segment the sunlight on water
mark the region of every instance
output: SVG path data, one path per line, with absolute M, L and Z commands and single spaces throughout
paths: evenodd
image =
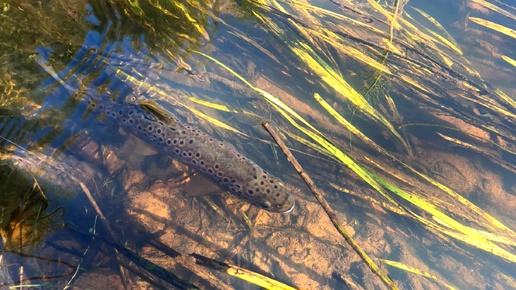
M 0 285 L 48 288 L 155 288 L 252 289 L 276 285 L 282 289 L 381 288 L 383 283 L 341 237 L 281 151 L 259 124 L 269 121 L 317 185 L 351 237 L 401 289 L 508 289 L 516 287 L 516 211 L 516 158 L 515 129 L 516 7 L 508 1 L 445 0 L 431 1 L 215 1 L 54 1 L 45 7 L 33 0 L 0 3 L 0 62 L 0 232 L 1 236 Z

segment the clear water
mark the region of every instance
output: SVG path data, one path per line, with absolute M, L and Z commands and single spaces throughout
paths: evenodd
M 340 237 L 304 183 L 260 124 L 264 120 L 271 122 L 315 183 L 325 191 L 325 197 L 360 245 L 401 288 L 422 289 L 450 286 L 460 289 L 508 289 L 514 286 L 515 263 L 431 228 L 409 215 L 400 215 L 389 202 L 348 167 L 317 146 L 263 96 L 205 55 L 212 56 L 255 86 L 277 97 L 363 168 L 415 195 L 420 196 L 464 225 L 515 240 L 509 229 L 515 229 L 516 195 L 514 145 L 514 107 L 499 98 L 498 88 L 514 100 L 514 67 L 500 56 L 515 58 L 515 39 L 472 23 L 471 17 L 483 18 L 515 29 L 515 20 L 469 1 L 413 1 L 403 4 L 403 17 L 429 36 L 430 21 L 411 7 L 420 8 L 441 23 L 460 48 L 462 56 L 441 42 L 436 48 L 411 44 L 407 35 L 397 30 L 394 41 L 400 54 L 391 53 L 385 61 L 392 73 L 383 75 L 375 88 L 369 90 L 377 73 L 371 66 L 355 58 L 354 48 L 380 62 L 384 53 L 384 37 L 353 20 L 385 32 L 390 30 L 385 16 L 365 2 L 352 6 L 335 1 L 316 1 L 310 3 L 349 18 L 314 12 L 288 1 L 262 6 L 244 1 L 136 1 L 120 4 L 91 1 L 55 1 L 45 6 L 29 1 L 3 2 L 0 55 L 2 79 L 0 90 L 1 195 L 3 251 L 0 279 L 1 286 L 30 284 L 42 288 L 124 288 L 160 288 L 181 287 L 252 289 L 259 287 L 196 263 L 189 255 L 194 253 L 263 274 L 294 287 L 303 289 L 380 288 L 382 283 Z M 295 199 L 296 207 L 290 214 L 272 214 L 239 200 L 186 166 L 122 129 L 119 123 L 87 108 L 85 93 L 111 95 L 113 102 L 155 102 L 184 122 L 237 149 L 266 170 L 284 181 Z M 316 41 L 309 45 L 326 65 L 349 82 L 400 133 L 398 139 L 381 120 L 364 113 L 342 90 L 325 82 L 316 66 L 293 52 L 309 39 L 299 28 L 311 29 Z M 417 175 L 415 170 L 452 190 L 509 227 L 505 230 L 489 228 L 485 217 Z M 313 93 L 318 93 L 327 103 L 379 147 L 354 136 L 316 101 Z M 396 201 L 428 221 L 453 231 L 430 213 L 389 191 Z M 383 259 L 395 261 L 435 276 L 436 280 L 387 265 Z M 492 1 L 512 16 L 516 13 L 510 2 Z M 494 240 L 494 244 L 515 255 L 514 245 Z M 443 135 L 472 144 L 474 148 L 444 140 Z M 326 30 L 333 43 L 315 32 Z M 449 57 L 451 66 L 437 53 L 438 49 Z M 384 95 L 391 96 L 396 108 L 391 107 Z M 339 45 L 350 45 L 342 52 Z

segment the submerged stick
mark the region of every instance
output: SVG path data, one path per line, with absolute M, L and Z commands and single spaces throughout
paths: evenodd
M 79 182 L 79 184 L 84 193 L 92 205 L 96 212 L 99 216 L 102 223 L 105 228 L 113 241 L 116 241 L 116 235 L 109 224 L 109 223 L 96 202 L 92 196 L 89 190 L 83 182 Z M 125 289 L 129 289 L 129 285 L 127 279 L 127 274 L 122 265 L 119 251 L 116 249 L 114 249 L 116 259 L 119 264 L 120 277 Z
M 375 274 L 380 278 L 385 285 L 391 289 L 398 289 L 390 277 L 381 272 L 379 268 L 365 252 L 360 247 L 351 236 L 344 228 L 339 221 L 335 213 L 323 197 L 323 192 L 319 189 L 317 187 L 309 176 L 295 158 L 282 140 L 268 122 L 262 122 L 262 125 L 271 136 L 285 155 L 286 155 L 287 159 L 292 165 L 307 185 L 328 216 L 334 226 L 352 248 L 360 257 L 372 271 Z

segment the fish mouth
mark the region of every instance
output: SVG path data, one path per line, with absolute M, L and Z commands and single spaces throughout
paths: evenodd
M 292 212 L 295 207 L 295 206 L 294 202 L 291 207 L 287 210 L 283 212 L 280 213 L 282 214 L 287 214 L 291 212 Z
M 284 210 L 283 211 L 284 205 L 280 206 L 280 205 L 273 206 L 268 202 L 261 202 L 257 204 L 254 205 L 256 205 L 262 209 L 267 211 L 270 212 L 280 214 L 287 214 L 294 210 L 295 204 L 293 200 L 287 204 L 290 204 L 291 202 L 291 206 L 288 209 Z

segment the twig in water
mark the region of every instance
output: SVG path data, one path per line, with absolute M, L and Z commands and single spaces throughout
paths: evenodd
M 375 274 L 380 278 L 385 285 L 391 289 L 398 289 L 390 277 L 381 272 L 379 268 L 359 246 L 341 224 L 336 215 L 324 198 L 322 191 L 317 188 L 313 181 L 303 169 L 282 140 L 272 127 L 270 126 L 268 122 L 262 122 L 262 125 L 271 136 L 286 156 L 288 161 L 292 164 L 295 169 L 305 182 L 317 200 L 318 201 L 336 229 L 342 235 L 346 241 L 360 257 L 372 271 Z
M 110 237 L 113 241 L 117 241 L 115 233 L 110 226 L 109 223 L 92 196 L 88 188 L 82 182 L 78 182 L 83 191 L 92 205 L 99 217 L 103 225 L 109 233 Z M 113 249 L 115 253 L 115 257 L 119 265 L 120 276 L 125 289 L 129 289 L 129 285 L 127 279 L 127 275 L 120 261 L 121 257 L 120 253 L 117 249 Z

